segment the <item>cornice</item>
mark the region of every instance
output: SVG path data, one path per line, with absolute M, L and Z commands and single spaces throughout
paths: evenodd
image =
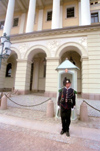
M 13 35 L 10 36 L 10 39 L 12 43 L 16 41 L 16 42 L 27 41 L 31 39 L 31 40 L 33 39 L 37 40 L 38 38 L 38 40 L 45 39 L 45 37 L 49 37 L 48 38 L 51 36 L 56 36 L 70 34 L 80 33 L 97 31 L 99 30 L 100 32 L 100 24 L 96 24 L 96 25 L 80 26 L 70 27 L 55 29 L 48 30 L 36 31 L 28 33 Z

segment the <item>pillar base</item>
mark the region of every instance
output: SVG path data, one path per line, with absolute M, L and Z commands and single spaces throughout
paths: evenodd
M 30 94 L 30 91 L 28 90 L 21 90 L 17 89 L 19 90 L 15 89 L 14 91 L 16 91 L 17 95 L 21 95 Z
M 86 93 L 82 93 L 82 97 L 83 99 L 96 100 L 100 100 L 100 94 L 94 94 Z
M 46 91 L 44 94 L 44 96 L 48 97 L 52 97 L 56 98 L 57 97 L 57 93 L 55 92 Z

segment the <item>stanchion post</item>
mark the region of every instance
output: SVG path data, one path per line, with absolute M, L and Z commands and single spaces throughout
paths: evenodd
M 7 108 L 7 98 L 4 94 L 3 97 L 1 99 L 1 110 L 6 110 Z
M 47 102 L 47 107 L 46 116 L 49 117 L 54 117 L 54 104 L 52 100 L 49 100 L 48 104 Z
M 80 120 L 84 122 L 87 122 L 88 120 L 88 113 L 87 106 L 85 102 L 82 102 L 81 106 L 80 107 Z
M 1 92 L 0 101 L 0 107 L 1 105 L 1 99 L 3 96 L 3 92 Z
M 6 95 L 9 97 L 11 97 L 11 92 L 10 92 Z

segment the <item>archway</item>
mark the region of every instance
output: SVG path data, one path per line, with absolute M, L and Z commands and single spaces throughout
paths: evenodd
M 78 94 L 81 94 L 82 90 L 82 75 L 81 71 L 82 73 L 81 66 L 81 57 L 77 52 L 73 50 L 69 50 L 68 52 L 68 50 L 63 54 L 62 54 L 61 58 L 61 62 L 63 62 L 67 57 L 69 61 L 70 61 L 80 69 L 78 70 L 77 71 L 77 90 Z M 68 72 L 65 76 L 65 74 L 62 75 L 62 80 L 63 80 L 66 75 L 68 78 L 70 78 L 70 80 L 72 80 L 71 73 L 69 76 Z
M 58 51 L 57 49 L 56 57 L 59 57 L 60 59 L 60 63 L 61 63 L 67 58 L 75 65 L 81 70 L 79 70 L 77 72 L 77 90 L 79 94 L 82 92 L 82 64 L 81 62 L 82 58 L 87 57 L 88 57 L 88 54 L 86 48 L 84 48 L 81 44 L 73 42 L 69 42 L 71 43 L 66 43 L 59 47 Z M 65 75 L 63 73 L 62 77 L 62 81 Z
M 6 68 L 5 73 L 4 88 L 6 90 L 10 90 L 15 87 L 15 79 L 16 73 L 17 63 L 16 59 L 17 61 L 18 55 L 16 54 L 17 53 L 12 50 L 12 52 L 8 59 L 7 60 L 6 66 L 5 70 Z
M 43 92 L 45 91 L 45 87 L 46 71 L 46 59 L 47 53 L 46 55 L 45 50 L 41 49 L 37 47 L 37 49 L 35 46 L 35 49 L 31 50 L 30 53 L 26 53 L 25 58 L 27 55 L 27 59 L 31 62 L 30 66 L 31 64 L 30 71 L 30 86 L 29 90 L 32 92 Z

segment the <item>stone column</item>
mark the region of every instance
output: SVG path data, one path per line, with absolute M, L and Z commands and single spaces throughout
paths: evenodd
M 19 33 L 20 34 L 24 33 L 25 27 L 26 14 L 27 13 L 23 13 L 21 16 L 21 20 L 20 24 Z
M 39 10 L 38 25 L 38 31 L 41 30 L 42 30 L 43 22 L 43 9 Z
M 26 29 L 26 33 L 31 32 L 33 32 L 34 23 L 35 17 L 35 12 L 36 4 L 36 0 L 30 0 L 29 5 L 28 13 L 27 22 Z
M 15 85 L 15 89 L 19 91 L 19 94 L 25 94 L 29 92 L 30 86 L 30 80 L 31 66 L 31 62 L 30 62 L 26 60 L 17 60 L 17 67 L 16 74 Z
M 5 23 L 3 33 L 6 33 L 9 37 L 10 34 L 13 22 L 13 16 L 14 12 L 15 0 L 9 0 L 7 10 L 5 21 Z
M 34 59 L 34 66 L 33 77 L 33 81 L 32 90 L 37 91 L 38 91 L 38 87 L 39 77 L 39 59 Z
M 59 62 L 59 58 L 47 58 L 46 74 L 46 85 L 45 92 L 46 90 L 45 94 L 46 96 L 55 97 L 56 97 L 57 93 L 58 85 L 58 72 L 56 70 L 57 66 L 58 68 Z
M 52 29 L 55 29 L 60 28 L 60 0 L 53 0 L 53 7 L 52 20 Z
M 89 97 L 89 65 L 88 58 L 82 58 L 82 96 L 84 99 L 88 99 Z
M 79 27 L 81 24 L 81 2 L 79 0 Z
M 99 23 L 100 21 L 100 9 L 99 11 Z
M 62 28 L 63 26 L 63 6 L 60 6 L 60 26 L 58 27 Z
M 90 25 L 91 23 L 91 19 L 90 6 L 90 0 L 81 0 L 81 25 Z

